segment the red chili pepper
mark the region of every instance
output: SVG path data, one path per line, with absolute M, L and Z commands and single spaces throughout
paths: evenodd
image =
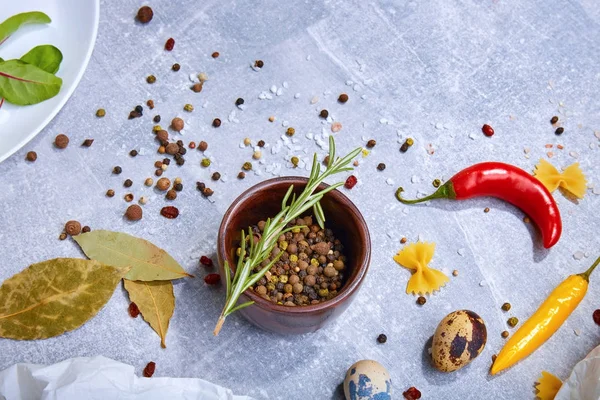
M 540 181 L 525 171 L 512 165 L 496 162 L 484 162 L 469 167 L 457 173 L 441 186 L 431 195 L 417 200 L 407 200 L 401 197 L 402 188 L 398 188 L 396 196 L 399 201 L 406 204 L 412 204 L 439 198 L 445 198 L 455 200 L 462 200 L 476 197 L 487 196 L 499 198 L 508 202 L 524 211 L 537 225 L 541 231 L 544 247 L 549 248 L 556 244 L 561 236 L 562 224 L 559 210 L 551 194 Z

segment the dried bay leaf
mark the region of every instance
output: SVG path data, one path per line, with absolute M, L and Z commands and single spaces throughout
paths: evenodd
M 93 260 L 66 258 L 57 258 L 32 265 L 5 281 L 0 288 L 0 337 L 21 340 L 43 339 L 53 337 L 78 328 L 94 316 L 108 302 L 121 278 L 127 273 L 127 269 L 118 269 Z
M 136 304 L 140 311 L 145 321 L 154 329 L 161 339 L 161 347 L 166 348 L 165 339 L 169 325 L 170 319 L 173 315 L 175 304 L 175 299 L 173 291 L 173 286 L 171 281 L 153 281 L 147 282 L 124 279 L 124 285 L 129 294 L 130 301 Z
M 104 230 L 96 230 L 73 237 L 87 256 L 92 259 L 118 267 L 131 267 L 131 271 L 124 277 L 129 280 L 144 281 L 169 280 L 194 276 L 189 274 L 165 251 L 146 240 L 123 233 Z

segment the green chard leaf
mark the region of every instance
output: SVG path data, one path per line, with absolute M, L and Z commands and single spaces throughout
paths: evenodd
M 0 44 L 7 40 L 9 36 L 11 36 L 15 32 L 22 26 L 26 24 L 44 24 L 52 22 L 50 18 L 45 13 L 37 11 L 32 12 L 27 12 L 15 15 L 10 17 L 0 24 Z
M 58 71 L 63 58 L 61 51 L 53 45 L 40 45 L 32 49 L 26 54 L 21 57 L 20 61 L 33 65 L 51 74 L 55 74 Z
M 19 105 L 29 105 L 38 103 L 53 97 L 59 92 L 62 85 L 62 79 L 35 66 L 31 65 L 19 60 L 11 60 L 0 63 L 0 97 L 3 97 L 11 103 Z
M 173 291 L 173 286 L 171 281 L 156 281 L 152 282 L 134 281 L 123 279 L 124 286 L 129 294 L 130 301 L 136 304 L 143 318 L 161 338 L 161 347 L 166 348 L 165 340 L 170 320 L 173 314 L 175 306 L 175 297 Z
M 143 239 L 123 233 L 104 230 L 96 230 L 75 236 L 74 239 L 89 258 L 111 265 L 119 267 L 132 267 L 125 278 L 131 280 L 144 281 L 169 280 L 193 276 L 187 273 L 166 251 Z
M 111 297 L 118 283 L 128 270 L 108 266 L 92 260 L 65 258 L 58 258 L 34 264 L 5 281 L 0 288 L 0 337 L 21 340 L 29 340 L 50 338 L 78 328 L 98 313 Z

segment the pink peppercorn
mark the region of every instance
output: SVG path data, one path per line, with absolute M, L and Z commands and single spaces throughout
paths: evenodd
M 201 264 L 208 267 L 212 267 L 213 265 L 213 260 L 206 256 L 201 256 L 200 261 Z
M 205 276 L 204 280 L 206 284 L 211 285 L 215 285 L 219 283 L 220 279 L 220 275 L 215 273 L 213 273 Z
M 482 128 L 482 132 L 483 132 L 485 136 L 490 137 L 494 135 L 494 130 L 490 125 L 486 124 L 484 124 Z

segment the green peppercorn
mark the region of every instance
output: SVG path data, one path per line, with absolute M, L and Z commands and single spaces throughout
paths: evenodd
M 318 292 L 319 296 L 322 297 L 327 297 L 329 295 L 329 291 L 326 287 L 325 289 L 320 289 Z
M 292 136 L 295 134 L 295 129 L 293 127 L 289 127 L 286 131 L 286 135 L 291 137 Z
M 147 83 L 152 84 L 156 82 L 156 77 L 153 75 L 149 75 L 146 79 Z
M 201 162 L 201 166 L 205 167 L 209 167 L 211 163 L 211 160 L 207 158 L 203 158 Z
M 96 116 L 100 118 L 104 117 L 106 114 L 105 110 L 103 109 L 98 109 L 96 113 Z
M 188 112 L 192 112 L 194 109 L 193 105 L 191 104 L 185 104 L 184 106 L 184 110 Z
M 515 327 L 518 323 L 519 322 L 517 317 L 512 317 L 508 319 L 507 323 L 511 328 Z
M 432 185 L 436 188 L 438 188 L 441 184 L 441 180 L 439 179 L 434 179 L 432 183 Z
M 163 130 L 161 126 L 159 125 L 155 125 L 153 128 L 153 132 L 157 132 Z
M 408 146 L 412 146 L 414 144 L 414 140 L 412 138 L 408 138 L 407 137 L 406 142 L 408 145 Z
M 501 306 L 501 309 L 504 311 L 509 311 L 511 308 L 511 304 L 507 302 L 505 303 Z
M 245 162 L 242 167 L 243 170 L 248 171 L 252 170 L 252 164 L 249 162 Z
M 290 161 L 291 161 L 292 165 L 295 167 L 297 167 L 299 163 L 299 158 L 295 156 L 293 156 Z

